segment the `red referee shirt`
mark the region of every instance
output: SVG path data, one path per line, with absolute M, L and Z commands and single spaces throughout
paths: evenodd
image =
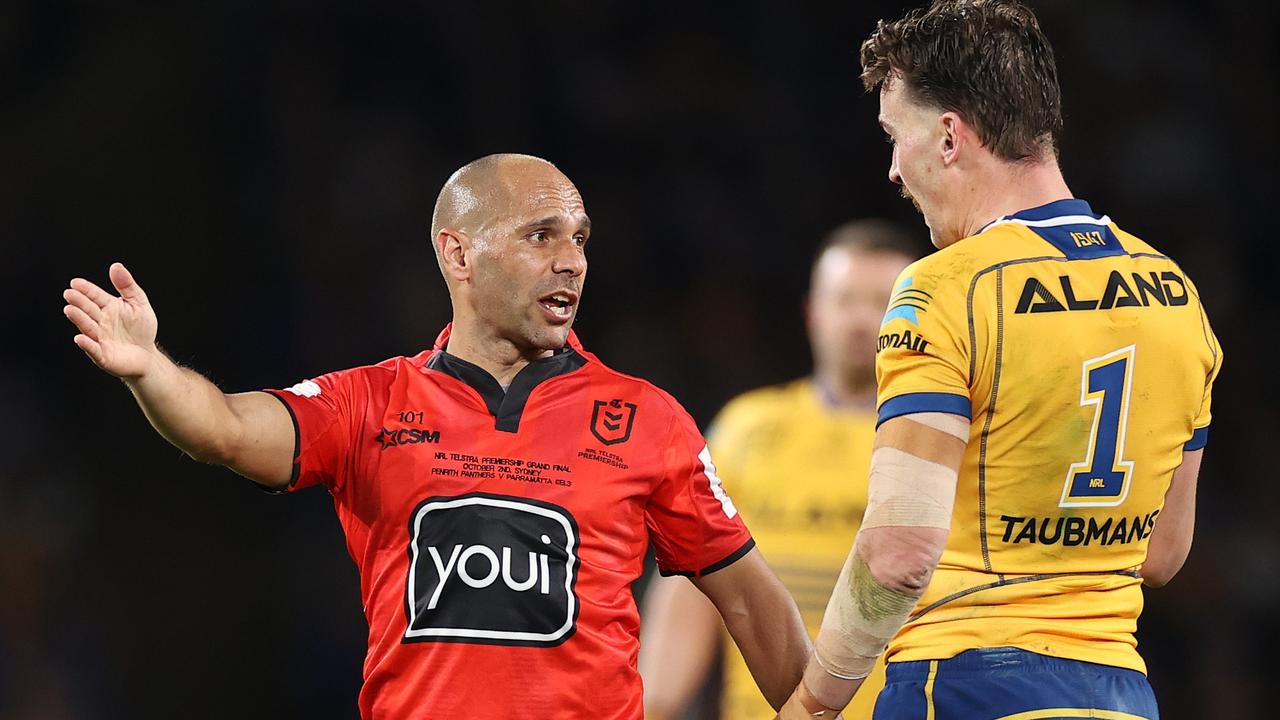
M 652 541 L 663 574 L 701 575 L 726 566 L 750 551 L 753 541 L 722 487 L 696 424 L 672 397 L 649 383 L 608 369 L 571 335 L 569 348 L 524 367 L 505 392 L 487 371 L 443 351 L 450 331 L 446 327 L 431 352 L 329 374 L 274 393 L 290 409 L 297 431 L 293 490 L 320 483 L 330 491 L 360 578 L 370 639 L 359 706 L 363 718 L 643 718 L 641 684 L 637 666 L 639 616 L 629 587 L 641 575 L 646 543 Z

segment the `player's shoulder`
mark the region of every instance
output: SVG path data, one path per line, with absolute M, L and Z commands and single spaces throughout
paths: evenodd
M 894 287 L 893 299 L 904 299 L 912 295 L 924 302 L 930 301 L 938 294 L 965 294 L 974 277 L 998 262 L 998 257 L 991 246 L 1004 239 L 986 236 L 986 232 L 966 238 L 919 258 L 902 271 Z
M 1173 264 L 1177 264 L 1172 258 L 1158 249 L 1152 244 L 1112 222 L 1111 229 L 1128 255 L 1133 256 L 1151 257 L 1166 260 Z
M 1112 224 L 1112 229 L 1128 255 L 1146 263 L 1153 263 L 1156 270 L 1152 275 L 1159 275 L 1160 283 L 1169 285 L 1165 291 L 1173 293 L 1171 303 L 1178 304 L 1176 298 L 1182 293 L 1177 289 L 1177 285 L 1185 285 L 1185 291 L 1204 312 L 1204 299 L 1189 272 L 1173 257 L 1163 252 L 1143 239 Z M 1207 316 L 1203 321 L 1207 323 Z
M 938 322 L 953 326 L 963 315 L 967 296 L 976 276 L 985 265 L 985 258 L 974 252 L 968 238 L 914 261 L 901 272 L 892 289 L 889 304 L 882 321 L 881 345 L 894 334 L 885 328 L 932 326 Z
M 1188 290 L 1199 301 L 1199 292 L 1185 268 L 1174 258 L 1144 239 L 1112 222 L 1110 227 L 1127 256 L 1158 270 L 1162 281 L 1174 284 L 1186 283 Z

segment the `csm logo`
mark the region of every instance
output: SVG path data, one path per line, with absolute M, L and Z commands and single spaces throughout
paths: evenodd
M 376 442 L 380 443 L 383 450 L 390 447 L 428 443 L 440 443 L 440 432 L 427 429 L 407 428 L 394 429 L 382 428 L 375 438 Z
M 402 640 L 549 647 L 561 644 L 575 633 L 579 604 L 575 593 L 579 536 L 576 522 L 566 509 L 553 504 L 520 497 L 476 493 L 455 497 L 432 497 L 420 503 L 409 518 L 410 563 L 406 592 L 407 629 Z

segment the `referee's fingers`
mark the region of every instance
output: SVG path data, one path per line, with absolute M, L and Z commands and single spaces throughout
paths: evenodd
M 82 292 L 73 288 L 69 288 L 63 291 L 63 298 L 68 304 L 81 310 L 96 322 L 101 322 L 104 316 L 102 308 L 97 304 L 91 300 Z
M 81 293 L 101 308 L 105 308 L 108 303 L 115 298 L 115 297 L 94 283 L 83 278 L 73 278 L 70 283 L 71 288 Z
M 110 278 L 114 286 L 124 299 L 134 302 L 146 303 L 147 299 L 145 293 L 129 271 L 122 263 L 116 262 L 111 265 L 109 272 Z

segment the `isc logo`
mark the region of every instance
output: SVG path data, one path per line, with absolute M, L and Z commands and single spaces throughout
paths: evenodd
M 407 642 L 435 641 L 506 645 L 555 646 L 563 642 L 575 632 L 578 602 L 575 594 L 578 539 L 577 523 L 565 509 L 549 503 L 508 496 L 476 493 L 462 496 L 429 498 L 421 503 L 410 517 L 410 565 L 406 591 L 407 628 L 403 640 Z

